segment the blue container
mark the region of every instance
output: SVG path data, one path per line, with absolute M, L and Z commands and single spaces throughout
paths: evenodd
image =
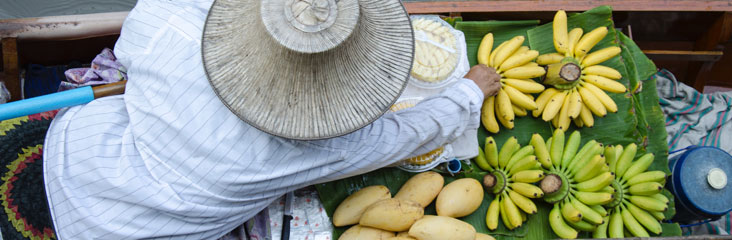
M 672 172 L 670 184 L 670 188 L 675 197 L 676 213 L 674 220 L 680 222 L 688 222 L 696 220 L 716 219 L 724 215 L 732 209 L 732 185 L 728 184 L 727 177 L 732 175 L 732 156 L 719 148 L 711 147 L 695 147 L 688 148 L 681 154 L 669 160 L 669 167 Z

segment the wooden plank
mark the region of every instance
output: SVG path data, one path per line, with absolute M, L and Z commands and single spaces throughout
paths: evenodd
M 21 99 L 21 91 L 19 69 L 18 58 L 17 43 L 17 39 L 13 38 L 3 38 L 1 42 L 2 43 L 3 67 L 3 80 L 11 95 L 10 101 L 15 101 Z
M 643 53 L 653 60 L 674 60 L 691 61 L 714 62 L 718 61 L 723 55 L 723 51 L 693 51 L 671 50 L 643 50 Z
M 732 11 L 732 1 L 714 0 L 701 1 L 687 0 L 599 0 L 587 1 L 565 0 L 541 1 L 542 0 L 494 1 L 487 0 L 471 1 L 416 1 L 412 0 L 403 2 L 407 10 L 410 14 L 429 13 L 468 12 L 516 12 L 539 11 L 555 11 L 561 9 L 569 11 L 585 11 L 601 5 L 608 5 L 612 6 L 614 11 L 706 11 L 717 12 Z
M 76 15 L 33 18 L 12 19 L 0 20 L 0 38 L 5 38 L 9 37 L 21 40 L 67 40 L 119 34 L 124 20 L 127 16 L 129 12 L 114 12 L 112 13 L 107 13 Z
M 715 22 L 706 33 L 701 36 L 695 43 L 694 50 L 699 51 L 705 51 L 716 50 L 721 47 L 720 44 L 729 41 L 732 34 L 732 12 L 724 12 Z M 708 63 L 691 62 L 689 66 L 686 79 L 686 82 L 700 92 L 703 92 L 703 89 L 706 84 L 706 80 L 711 77 L 710 72 L 714 64 L 707 62 Z

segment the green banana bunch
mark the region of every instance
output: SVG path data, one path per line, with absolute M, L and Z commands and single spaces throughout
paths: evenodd
M 540 181 L 544 178 L 544 173 L 538 160 L 533 146 L 520 146 L 515 137 L 508 138 L 499 151 L 495 140 L 491 137 L 487 137 L 484 150 L 479 150 L 479 156 L 475 159 L 476 165 L 490 173 L 484 176 L 483 183 L 485 190 L 492 193 L 496 196 L 489 206 L 486 216 L 486 225 L 491 230 L 496 230 L 500 217 L 507 229 L 514 229 L 521 226 L 526 220 L 525 214 L 533 214 L 537 213 L 537 207 L 531 199 L 544 197 L 540 188 L 532 184 Z
M 634 161 L 637 151 L 637 146 L 631 143 L 625 147 L 621 145 L 613 146 L 607 146 L 604 151 L 607 160 L 611 170 L 617 173 L 616 178 L 611 185 L 615 200 L 605 206 L 610 208 L 610 221 L 606 227 L 598 227 L 593 233 L 593 237 L 600 238 L 620 238 L 633 236 L 640 237 L 649 237 L 649 232 L 658 235 L 663 231 L 659 221 L 664 219 L 663 212 L 667 210 L 669 199 L 662 193 L 666 178 L 666 173 L 662 171 L 647 171 L 654 159 L 654 155 L 650 153 L 645 154 Z
M 549 221 L 553 231 L 561 238 L 576 238 L 579 231 L 591 232 L 606 222 L 608 212 L 601 206 L 614 201 L 614 195 L 608 189 L 612 190 L 610 184 L 614 181 L 615 177 L 603 155 L 604 149 L 602 144 L 592 140 L 580 148 L 581 136 L 579 132 L 575 130 L 566 140 L 564 130 L 556 129 L 551 137 L 546 141 L 538 134 L 533 134 L 530 144 L 534 147 L 536 156 L 547 174 L 540 184 L 541 190 L 545 192 L 544 201 L 555 205 L 550 213 Z

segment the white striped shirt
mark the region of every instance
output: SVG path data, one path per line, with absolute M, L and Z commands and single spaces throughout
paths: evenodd
M 364 128 L 344 136 L 320 141 L 296 141 L 271 136 L 244 123 L 225 107 L 211 89 L 202 66 L 200 50 L 200 40 L 206 15 L 212 1 L 176 1 L 140 0 L 125 22 L 114 51 L 120 62 L 128 68 L 129 81 L 124 95 L 102 98 L 85 105 L 62 110 L 53 122 L 46 137 L 44 170 L 49 204 L 58 237 L 62 239 L 138 239 L 142 238 L 209 239 L 223 235 L 253 216 L 280 195 L 304 186 L 360 174 L 380 168 L 410 156 L 425 153 L 469 131 L 477 129 L 483 96 L 479 88 L 471 81 L 463 79 L 437 96 L 426 99 L 415 107 L 395 113 L 389 113 Z

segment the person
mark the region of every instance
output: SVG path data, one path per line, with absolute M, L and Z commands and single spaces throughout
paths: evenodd
M 61 110 L 52 123 L 46 137 L 44 151 L 44 176 L 49 206 L 57 236 L 61 239 L 131 239 L 154 238 L 189 239 L 214 239 L 220 237 L 243 223 L 283 194 L 310 185 L 357 175 L 383 167 L 405 158 L 422 154 L 453 140 L 467 131 L 478 129 L 481 107 L 484 97 L 495 95 L 500 87 L 495 70 L 482 65 L 472 67 L 464 78 L 437 95 L 427 98 L 412 108 L 384 115 L 367 126 L 343 136 L 320 140 L 302 141 L 273 136 L 247 124 L 230 111 L 215 94 L 204 71 L 201 54 L 201 34 L 212 0 L 180 1 L 139 0 L 125 21 L 114 52 L 120 63 L 126 67 L 129 80 L 124 95 L 101 98 L 84 105 Z

